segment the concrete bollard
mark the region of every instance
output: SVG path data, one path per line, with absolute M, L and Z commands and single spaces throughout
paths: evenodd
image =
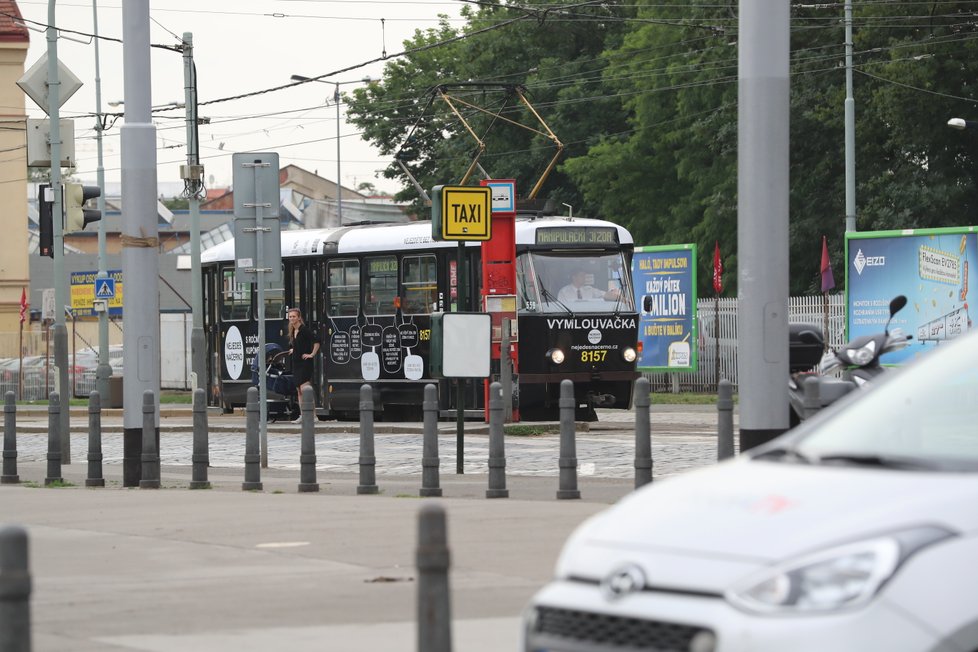
M 5 392 L 4 414 L 4 435 L 2 456 L 3 460 L 2 467 L 2 475 L 0 475 L 0 484 L 14 484 L 19 483 L 19 477 L 17 471 L 16 424 L 16 399 L 14 391 Z
M 820 381 L 819 377 L 813 375 L 805 378 L 803 382 L 803 407 L 804 419 L 808 419 L 814 416 L 821 408 L 820 385 Z
M 728 379 L 721 379 L 718 384 L 718 399 L 717 403 L 718 417 L 718 462 L 734 456 L 734 432 L 733 409 L 733 385 Z
M 359 483 L 357 487 L 357 494 L 378 494 L 378 487 L 376 483 L 375 472 L 376 460 L 374 442 L 374 408 L 372 388 L 369 384 L 363 384 L 360 389 L 360 444 L 359 467 Z
M 244 461 L 245 465 L 245 477 L 242 486 L 242 490 L 262 490 L 263 486 L 260 477 L 259 413 L 260 409 L 259 398 L 259 391 L 257 387 L 251 387 L 247 389 L 246 408 L 246 432 Z
M 505 472 L 506 462 L 504 446 L 504 414 L 502 385 L 498 382 L 492 382 L 489 389 L 489 413 L 490 417 L 488 465 L 489 469 L 488 488 L 486 492 L 486 498 L 509 498 L 509 493 L 506 487 L 506 477 Z
M 315 443 L 314 421 L 315 415 L 314 392 L 311 386 L 304 386 L 301 393 L 301 417 L 302 415 L 300 450 L 300 481 L 298 485 L 298 492 L 318 492 L 320 488 L 317 479 L 316 465 L 317 461 Z
M 5 526 L 0 529 L 0 652 L 30 652 L 31 648 L 30 597 L 32 586 L 28 563 L 28 536 L 26 530 L 19 526 Z
M 206 400 L 206 391 L 202 388 L 196 388 L 193 393 L 193 442 L 192 465 L 192 478 L 189 485 L 189 489 L 211 489 L 211 484 L 208 479 L 209 455 L 209 431 Z
M 438 404 L 437 389 L 434 384 L 428 384 L 424 387 L 423 410 L 423 420 L 422 485 L 419 493 L 420 497 L 442 497 L 442 491 L 440 487 L 440 464 L 438 440 Z
M 87 463 L 88 461 L 87 475 L 85 483 L 85 487 L 105 487 L 102 464 L 103 460 L 102 448 L 101 415 L 100 394 L 96 389 L 90 393 L 88 409 L 89 417 Z
M 442 507 L 434 503 L 422 505 L 419 515 L 418 543 L 416 562 L 418 572 L 417 613 L 418 652 L 450 652 L 452 648 L 450 594 L 448 572 L 450 565 L 450 553 L 447 543 L 446 515 Z
M 62 459 L 61 448 L 61 437 L 60 396 L 58 392 L 52 392 L 49 396 L 48 419 L 47 475 L 45 479 L 45 486 L 63 482 L 61 464 Z
M 565 379 L 560 383 L 559 413 L 560 417 L 559 470 L 559 488 L 556 495 L 557 499 L 580 499 L 577 481 L 577 466 L 574 416 L 575 412 L 575 403 L 573 382 Z
M 156 434 L 156 423 L 155 416 L 156 412 L 155 397 L 152 390 L 144 390 L 142 406 L 142 440 L 140 489 L 159 489 L 161 485 L 160 480 L 160 459 Z
M 635 418 L 635 457 L 634 461 L 635 475 L 635 488 L 637 489 L 653 481 L 653 463 L 651 447 L 650 420 L 650 384 L 647 378 L 642 377 L 636 380 L 634 394 Z

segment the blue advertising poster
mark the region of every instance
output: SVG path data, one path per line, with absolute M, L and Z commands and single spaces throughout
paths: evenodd
M 640 371 L 695 371 L 697 366 L 696 303 L 696 244 L 636 247 L 632 263 L 635 300 L 639 310 L 639 342 L 641 347 L 637 365 Z
M 888 354 L 880 361 L 884 364 L 900 364 L 970 330 L 973 326 L 969 311 L 969 292 L 978 284 L 978 227 L 846 233 L 848 339 L 882 332 L 889 316 L 888 305 L 893 297 L 902 294 L 908 298 L 908 305 L 893 318 L 889 328 L 899 328 L 913 337 L 908 348 Z

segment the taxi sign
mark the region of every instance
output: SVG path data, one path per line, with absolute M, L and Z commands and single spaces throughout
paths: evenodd
M 465 186 L 435 186 L 432 193 L 432 223 L 433 239 L 453 241 L 485 241 L 491 239 L 491 218 L 492 210 L 491 189 L 487 187 Z

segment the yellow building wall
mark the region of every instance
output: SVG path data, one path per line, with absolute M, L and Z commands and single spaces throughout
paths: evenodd
M 22 290 L 29 287 L 28 239 L 25 93 L 14 83 L 24 75 L 28 41 L 18 42 L 0 41 L 0 154 L 0 220 L 3 236 L 3 253 L 0 257 L 0 333 L 18 332 L 20 326 L 19 317 Z

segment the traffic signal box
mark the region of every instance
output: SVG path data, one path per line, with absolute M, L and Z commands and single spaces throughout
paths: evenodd
M 98 198 L 101 194 L 101 189 L 97 186 L 85 186 L 81 184 L 69 183 L 64 185 L 65 227 L 65 232 L 71 232 L 83 230 L 87 224 L 101 220 L 103 214 L 97 209 L 84 208 L 84 204 L 91 199 Z
M 47 184 L 39 184 L 38 189 L 37 203 L 39 219 L 39 254 L 42 256 L 54 257 L 53 248 L 54 241 L 53 232 L 53 221 L 52 217 L 53 209 L 53 205 L 49 198 L 49 190 L 50 186 Z

